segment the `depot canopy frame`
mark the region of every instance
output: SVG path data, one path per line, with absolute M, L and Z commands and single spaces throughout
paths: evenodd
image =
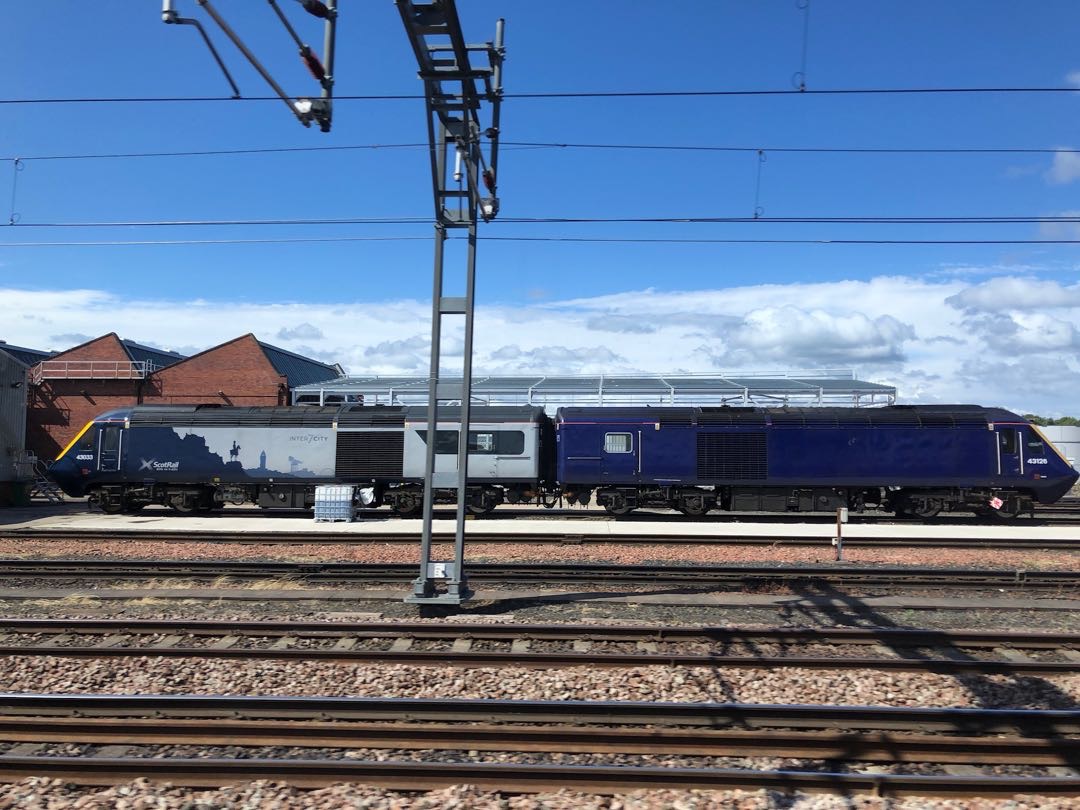
M 784 372 L 738 372 L 697 375 L 620 376 L 556 376 L 534 375 L 508 376 L 473 376 L 471 388 L 471 403 L 486 405 L 537 405 L 552 412 L 560 406 L 616 405 L 783 406 L 829 406 L 874 407 L 895 404 L 896 387 L 857 379 L 852 370 L 827 369 Z M 353 402 L 366 405 L 422 405 L 428 402 L 428 378 L 412 376 L 369 376 L 357 375 L 296 387 L 293 392 L 293 405 Z

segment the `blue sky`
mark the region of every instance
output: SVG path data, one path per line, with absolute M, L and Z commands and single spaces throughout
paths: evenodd
M 355 372 L 419 372 L 426 362 L 431 259 L 430 225 L 46 228 L 40 223 L 336 217 L 428 217 L 431 210 L 429 170 L 422 148 L 203 157 L 41 160 L 36 156 L 213 149 L 418 144 L 426 137 L 420 100 L 338 103 L 330 135 L 300 127 L 278 103 L 0 105 L 0 223 L 9 221 L 13 157 L 25 157 L 14 201 L 19 224 L 0 228 L 0 339 L 51 349 L 111 330 L 144 342 L 191 352 L 244 332 L 342 363 Z M 1075 306 L 1078 246 L 605 244 L 508 242 L 480 245 L 476 360 L 480 370 L 576 373 L 853 366 L 866 378 L 897 384 L 908 401 L 971 400 L 1069 414 L 1080 391 L 1080 306 Z M 507 99 L 502 116 L 505 141 L 743 147 L 1077 148 L 1080 94 Z M 497 16 L 507 19 L 506 92 L 789 89 L 802 60 L 803 13 L 792 2 L 536 3 L 465 1 L 458 5 L 469 40 L 490 39 Z M 1071 2 L 913 2 L 898 4 L 811 0 L 806 79 L 808 88 L 1078 86 L 1080 6 Z M 1079 208 L 1080 155 L 801 154 L 766 152 L 758 202 L 766 216 L 1056 216 Z M 105 0 L 91 5 L 60 0 L 51 4 L 4 3 L 0 21 L 8 36 L 0 55 L 7 99 L 225 95 L 229 88 L 192 29 L 162 25 L 157 0 Z M 597 150 L 507 146 L 501 156 L 500 193 L 504 217 L 751 216 L 759 161 L 754 153 Z M 496 224 L 483 227 L 482 235 L 644 238 L 1032 239 L 1080 237 L 1071 225 Z M 422 88 L 393 3 L 342 0 L 336 89 L 339 94 L 415 94 Z M 292 94 L 313 93 L 315 88 L 267 4 L 245 0 L 214 3 Z M 12 243 L 281 238 L 408 235 L 416 241 L 279 244 L 17 247 Z M 209 28 L 246 95 L 267 95 L 267 89 L 218 32 Z M 320 24 L 287 0 L 281 5 L 311 42 L 321 42 Z M 194 0 L 177 0 L 178 10 L 211 25 Z

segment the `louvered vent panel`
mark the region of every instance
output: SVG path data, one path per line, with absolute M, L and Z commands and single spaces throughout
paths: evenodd
M 923 428 L 955 428 L 954 420 L 952 415 L 948 413 L 932 412 L 920 412 L 919 417 Z
M 765 480 L 768 474 L 766 436 L 765 432 L 711 433 L 702 432 L 697 435 L 697 467 L 699 480 Z
M 765 413 L 759 410 L 751 408 L 721 407 L 702 407 L 699 412 L 698 423 L 702 425 L 759 425 L 763 426 L 766 424 Z
M 343 426 L 403 426 L 405 421 L 404 409 L 399 407 L 377 406 L 355 406 L 338 414 L 338 425 Z
M 339 432 L 337 436 L 336 471 L 337 476 L 343 478 L 369 479 L 376 478 L 400 478 L 403 470 L 403 431 L 358 431 L 356 432 Z

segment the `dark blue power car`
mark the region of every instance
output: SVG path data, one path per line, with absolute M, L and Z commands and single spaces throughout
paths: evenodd
M 1069 491 L 1079 475 L 1034 425 L 1008 410 L 971 406 L 898 406 L 883 408 L 564 408 L 557 413 L 558 482 L 567 498 L 587 502 L 594 493 L 598 503 L 617 516 L 640 507 L 674 508 L 695 516 L 711 510 L 800 512 L 875 507 L 926 518 L 948 509 L 1012 517 L 1032 510 L 1034 502 L 1053 503 Z

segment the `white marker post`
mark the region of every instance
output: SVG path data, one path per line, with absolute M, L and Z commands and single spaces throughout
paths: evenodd
M 832 540 L 832 544 L 835 548 L 835 561 L 843 561 L 843 548 L 842 525 L 848 522 L 848 509 L 845 507 L 836 509 L 836 533 Z

